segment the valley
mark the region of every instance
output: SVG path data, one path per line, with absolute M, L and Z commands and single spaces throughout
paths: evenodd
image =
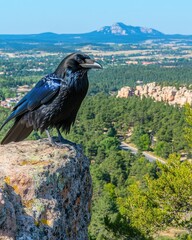
M 192 130 L 191 92 L 192 86 L 192 36 L 167 35 L 153 29 L 128 26 L 121 23 L 117 23 L 86 34 L 60 34 L 48 33 L 24 35 L 0 35 L 0 126 L 6 118 L 17 101 L 25 94 L 45 75 L 54 71 L 59 62 L 68 54 L 75 51 L 82 51 L 93 57 L 104 66 L 102 71 L 93 71 L 89 73 L 90 85 L 88 95 L 82 105 L 77 117 L 76 121 L 69 134 L 65 136 L 69 140 L 82 145 L 86 155 L 90 160 L 93 185 L 92 218 L 89 230 L 89 240 L 98 240 L 137 239 L 146 240 L 150 239 L 161 240 L 169 239 L 188 240 L 191 236 L 191 214 L 192 204 L 191 200 L 192 190 L 191 182 Z M 161 232 L 169 228 L 176 229 L 171 238 L 161 238 Z M 33 140 L 46 137 L 45 133 L 41 135 L 37 132 L 33 132 L 28 139 Z M 12 124 L 8 123 L 0 132 L 1 140 Z M 150 161 L 146 160 L 146 153 L 148 159 L 156 158 L 164 160 L 163 164 L 158 161 Z M 120 145 L 125 142 L 123 146 L 127 151 L 121 150 Z M 56 135 L 56 131 L 52 130 L 51 134 Z M 180 104 L 175 100 L 180 98 Z M 131 145 L 126 147 L 126 142 Z

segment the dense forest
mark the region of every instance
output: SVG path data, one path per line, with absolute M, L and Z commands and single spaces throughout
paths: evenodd
M 102 64 L 106 67 L 101 71 L 94 71 L 90 72 L 90 87 L 89 94 L 95 94 L 101 92 L 110 93 L 118 90 L 124 86 L 135 86 L 137 81 L 143 81 L 143 83 L 156 82 L 162 85 L 173 85 L 175 86 L 186 85 L 191 88 L 192 62 L 186 60 L 183 62 L 178 63 L 173 67 L 168 68 L 161 65 L 157 65 L 143 66 L 139 64 L 137 65 L 117 65 L 112 66 L 105 60 Z M 56 67 L 62 59 L 62 54 L 56 57 L 55 56 L 43 57 L 33 58 L 35 57 L 27 58 L 18 58 L 8 59 L 0 58 L 0 72 L 4 70 L 6 74 L 0 76 L 0 99 L 13 96 L 15 93 L 15 87 L 26 84 L 30 85 L 30 86 L 36 82 L 42 77 L 47 74 L 54 71 Z
M 175 108 L 163 103 L 155 103 L 150 99 L 145 99 L 141 100 L 137 98 L 123 99 L 119 99 L 103 94 L 94 95 L 87 98 L 82 107 L 78 116 L 77 123 L 72 129 L 69 139 L 82 144 L 92 163 L 91 168 L 94 186 L 93 201 L 93 209 L 92 221 L 90 227 L 90 239 L 152 239 L 156 231 L 164 229 L 168 226 L 184 226 L 189 232 L 192 226 L 190 219 L 180 222 L 182 211 L 189 213 L 192 206 L 190 197 L 192 193 L 191 180 L 192 182 L 191 165 L 188 161 L 180 163 L 180 154 L 184 151 L 190 154 L 190 143 L 192 135 L 189 130 L 192 125 L 190 118 L 186 122 L 186 111 L 187 116 L 192 116 L 189 107 L 185 109 Z M 141 153 L 135 156 L 128 152 L 123 151 L 119 149 L 119 136 L 126 138 L 125 134 L 131 126 L 133 129 L 132 139 L 140 150 L 152 150 L 157 154 L 167 159 L 167 163 L 166 168 L 163 164 L 150 163 L 143 157 Z M 156 137 L 156 142 L 152 143 L 152 139 L 151 134 Z M 181 186 L 187 187 L 182 189 Z
M 86 154 L 90 157 L 97 155 L 99 151 L 97 144 L 105 140 L 107 144 L 106 138 L 117 140 L 120 135 L 125 141 L 128 130 L 132 129 L 132 134 L 131 139 L 141 151 L 146 150 L 153 150 L 158 155 L 167 159 L 170 153 L 185 151 L 188 151 L 186 142 L 184 137 L 183 130 L 185 128 L 184 109 L 170 106 L 160 102 L 156 103 L 152 100 L 148 98 L 141 100 L 136 97 L 134 97 L 127 99 L 121 99 L 101 93 L 94 96 L 89 96 L 84 103 L 78 115 L 77 121 L 70 133 L 69 136 L 74 141 L 84 145 Z
M 91 170 L 93 185 L 92 219 L 89 229 L 90 240 L 113 240 L 120 239 L 125 240 L 138 239 L 171 239 L 159 237 L 160 232 L 165 230 L 169 227 L 174 228 L 184 229 L 185 233 L 177 237 L 177 239 L 190 240 L 192 227 L 191 223 L 192 195 L 192 165 L 187 161 L 179 161 L 183 153 L 190 159 L 192 146 L 192 109 L 188 106 L 182 108 L 170 106 L 162 102 L 155 102 L 151 99 L 146 98 L 140 99 L 136 97 L 125 99 L 116 98 L 113 93 L 123 86 L 127 85 L 134 86 L 137 80 L 141 80 L 145 83 L 155 81 L 165 85 L 190 85 L 192 73 L 190 64 L 182 65 L 172 68 L 165 68 L 161 66 L 145 66 L 137 65 L 109 66 L 102 71 L 90 72 L 90 87 L 89 94 L 83 103 L 77 117 L 76 123 L 71 129 L 70 134 L 66 138 L 83 146 L 85 153 L 91 161 Z M 16 95 L 15 88 L 19 85 L 27 84 L 31 86 L 45 74 L 54 70 L 51 58 L 47 58 L 47 68 L 40 73 L 32 74 L 27 71 L 28 62 L 19 67 L 16 76 L 7 75 L 0 78 L 0 99 Z M 120 141 L 130 141 L 136 145 L 139 150 L 138 154 L 134 155 L 128 151 L 120 150 Z M 166 164 L 155 162 L 149 162 L 141 153 L 146 150 L 152 152 L 166 160 Z M 11 109 L 0 108 L 0 124 L 9 113 Z M 11 123 L 9 123 L 0 133 L 1 139 L 4 135 Z M 13 73 L 15 64 L 14 59 L 8 70 Z M 29 138 L 34 139 L 39 137 L 39 133 L 33 133 Z M 130 137 L 126 134 L 131 132 Z M 53 130 L 52 134 L 57 134 Z
M 192 83 L 191 79 L 192 73 L 192 67 L 189 65 L 182 66 L 182 64 L 178 66 L 173 68 L 166 68 L 162 66 L 154 65 L 149 66 L 135 65 L 131 65 L 129 66 L 125 65 L 117 67 L 108 67 L 102 71 L 92 72 L 90 73 L 91 77 L 91 84 L 90 92 L 95 93 L 103 91 L 107 93 L 110 91 L 117 91 L 122 87 L 127 85 L 132 87 L 135 86 L 137 81 L 143 81 L 143 83 L 156 82 L 162 85 L 171 86 L 169 85 L 180 86 L 186 84 L 188 87 Z

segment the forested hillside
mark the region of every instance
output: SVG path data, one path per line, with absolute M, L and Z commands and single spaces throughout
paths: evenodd
M 192 82 L 192 65 L 184 64 L 184 67 L 182 64 L 176 67 L 168 68 L 162 66 L 154 65 L 149 66 L 135 65 L 129 65 L 109 67 L 104 69 L 103 71 L 93 72 L 90 73 L 91 80 L 90 89 L 90 93 L 94 93 L 103 91 L 107 93 L 110 91 L 115 91 L 119 90 L 123 86 L 131 86 L 131 87 L 136 85 L 136 81 L 143 81 L 143 83 L 156 82 L 164 85 L 171 86 L 169 85 L 179 86 L 183 84 L 190 85 Z
M 169 226 L 183 227 L 189 230 L 191 229 L 190 219 L 180 222 L 183 211 L 189 214 L 192 204 L 190 197 L 192 193 L 191 180 L 192 180 L 191 165 L 189 162 L 180 163 L 180 154 L 183 152 L 190 153 L 190 145 L 187 143 L 186 132 L 190 140 L 189 129 L 192 125 L 188 125 L 185 119 L 185 110 L 182 108 L 172 107 L 163 103 L 155 103 L 150 99 L 145 99 L 141 100 L 137 98 L 123 99 L 119 99 L 103 94 L 99 94 L 87 98 L 82 107 L 78 116 L 77 122 L 70 133 L 69 138 L 73 141 L 83 144 L 86 153 L 92 161 L 92 168 L 91 166 L 94 188 L 93 201 L 92 212 L 93 210 L 92 221 L 90 227 L 90 233 L 91 239 L 152 239 L 154 233 Z M 128 152 L 119 150 L 119 135 L 126 137 L 125 134 L 130 127 L 133 128 L 132 141 L 137 145 L 140 150 L 152 150 L 158 155 L 167 159 L 167 168 L 163 165 L 149 162 L 140 154 L 134 156 Z M 175 196 L 172 201 L 170 209 L 169 202 L 172 196 Z M 151 135 L 156 138 L 156 142 L 152 143 L 152 139 Z M 163 201 L 163 209 L 160 207 Z M 172 169 L 170 173 L 168 169 Z
M 125 140 L 128 130 L 132 129 L 132 134 L 131 138 L 140 150 L 153 150 L 160 156 L 167 158 L 170 153 L 182 151 L 187 151 L 186 142 L 184 138 L 183 130 L 185 126 L 184 115 L 184 108 L 172 107 L 163 103 L 156 103 L 149 99 L 145 99 L 141 100 L 135 97 L 127 99 L 119 99 L 103 94 L 98 94 L 96 95 L 87 97 L 78 115 L 77 123 L 73 127 L 69 136 L 74 141 L 83 144 L 85 147 L 86 154 L 90 157 L 96 155 L 99 151 L 98 144 L 104 140 L 107 142 L 106 138 L 118 140 L 118 136 L 123 136 Z
M 143 81 L 143 83 L 156 82 L 168 86 L 172 85 L 177 86 L 183 85 L 190 86 L 191 82 L 192 70 L 192 65 L 191 61 L 184 60 L 186 61 L 182 62 L 181 60 L 180 64 L 176 64 L 174 67 L 168 68 L 161 65 L 152 65 L 148 66 L 136 65 L 125 65 L 111 66 L 106 62 L 102 63 L 106 66 L 102 71 L 93 71 L 89 73 L 90 77 L 90 87 L 89 94 L 95 94 L 99 92 L 104 92 L 108 94 L 112 91 L 118 91 L 121 87 L 126 86 L 136 86 L 136 81 Z M 44 57 L 35 59 L 31 58 L 23 59 L 11 59 L 11 62 L 4 59 L 0 59 L 0 73 L 2 70 L 7 73 L 0 76 L 0 99 L 7 97 L 12 97 L 15 93 L 15 89 L 18 85 L 22 85 L 27 84 L 31 85 L 36 82 L 42 77 L 47 74 L 55 70 L 55 66 L 60 63 L 61 57 L 60 55 L 58 58 L 52 57 Z

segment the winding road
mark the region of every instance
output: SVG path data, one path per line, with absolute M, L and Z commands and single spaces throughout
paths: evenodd
M 151 154 L 147 152 L 143 151 L 142 153 L 146 158 L 147 159 L 151 162 L 156 161 L 158 161 L 164 164 L 166 163 L 165 161 L 158 157 L 154 156 Z M 130 150 L 133 154 L 137 154 L 138 153 L 138 149 L 132 146 L 131 145 L 124 142 L 121 142 L 120 148 L 123 150 Z

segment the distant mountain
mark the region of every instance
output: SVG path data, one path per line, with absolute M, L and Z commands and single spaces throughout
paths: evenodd
M 146 37 L 153 36 L 163 36 L 164 34 L 154 29 L 150 28 L 140 27 L 136 27 L 128 25 L 124 25 L 126 24 L 119 22 L 117 23 L 116 23 L 111 26 L 107 26 L 103 27 L 99 30 L 96 32 L 106 35 L 124 36 L 148 36 Z
M 109 26 L 105 26 L 98 30 L 93 31 L 88 33 L 78 34 L 57 34 L 49 32 L 45 33 L 38 34 L 34 34 L 12 35 L 13 34 L 6 35 L 0 34 L 0 48 L 7 46 L 11 46 L 14 44 L 31 44 L 35 43 L 58 44 L 66 43 L 71 44 L 88 44 L 93 43 L 91 44 L 114 43 L 130 43 L 141 42 L 147 40 L 156 40 L 169 41 L 177 39 L 184 39 L 192 41 L 192 36 L 178 35 L 180 34 L 174 35 L 170 35 L 164 34 L 154 29 L 136 26 L 125 25 L 124 23 L 119 22 Z

